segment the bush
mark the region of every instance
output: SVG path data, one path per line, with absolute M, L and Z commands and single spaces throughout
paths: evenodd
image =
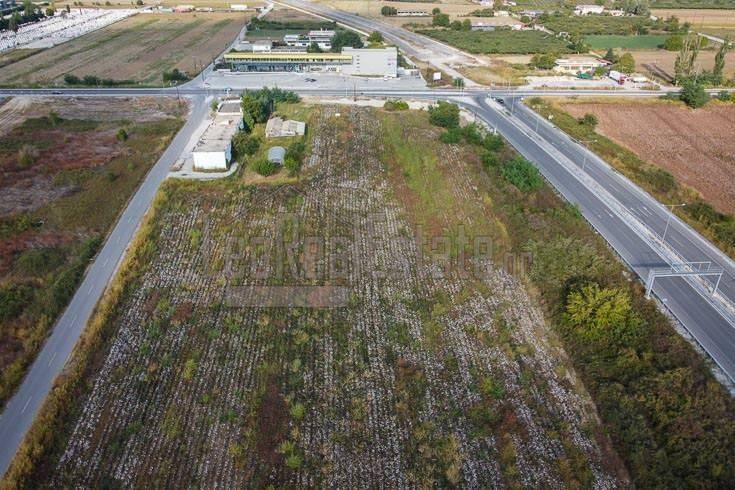
M 532 57 L 531 62 L 531 66 L 541 69 L 550 69 L 554 68 L 557 57 L 556 53 L 549 53 L 545 54 L 537 54 Z
M 429 119 L 432 125 L 448 128 L 459 127 L 459 107 L 455 104 L 442 101 L 438 101 L 437 104 L 429 107 Z
M 489 133 L 484 136 L 482 143 L 482 145 L 486 150 L 493 151 L 497 151 L 501 149 L 504 145 L 504 141 L 502 137 L 497 134 Z
M 274 174 L 279 171 L 278 165 L 265 159 L 255 161 L 252 165 L 252 170 L 262 176 L 269 176 Z
M 117 133 L 116 135 L 116 139 L 119 141 L 125 141 L 128 139 L 128 135 L 124 128 L 120 128 Z
M 364 45 L 362 40 L 358 34 L 352 31 L 338 31 L 333 37 L 331 41 L 331 51 L 336 53 L 341 52 L 342 48 L 345 47 L 362 48 Z
M 579 119 L 579 123 L 583 125 L 587 126 L 592 129 L 594 129 L 598 123 L 598 119 L 597 118 L 594 114 L 590 113 L 586 113 L 583 117 Z
M 175 68 L 171 71 L 164 71 L 162 76 L 163 82 L 179 82 L 188 81 L 189 77 L 185 73 L 180 71 L 178 68 Z
M 77 85 L 81 84 L 81 79 L 78 77 L 72 74 L 68 74 L 64 76 L 64 80 L 67 85 Z
M 684 83 L 679 96 L 682 101 L 689 106 L 696 109 L 704 106 L 709 101 L 710 97 L 705 91 L 703 84 L 693 80 L 689 80 Z
M 32 296 L 33 290 L 29 285 L 18 285 L 12 284 L 0 288 L 0 321 L 4 321 L 13 319 L 20 315 L 26 306 L 30 301 Z
M 432 26 L 445 27 L 450 27 L 450 19 L 448 14 L 438 13 L 433 16 L 432 21 Z
M 370 43 L 374 43 L 378 44 L 383 42 L 384 40 L 383 36 L 382 35 L 379 31 L 373 31 L 367 39 Z
M 254 155 L 260 147 L 261 143 L 261 139 L 258 137 L 250 135 L 244 131 L 239 131 L 234 137 L 232 142 L 233 144 L 233 148 L 237 157 L 248 156 Z
M 495 167 L 499 165 L 499 160 L 496 154 L 490 151 L 487 151 L 482 154 L 481 159 L 483 165 L 486 169 L 491 167 Z
M 384 109 L 388 111 L 399 111 L 408 110 L 409 106 L 407 102 L 400 100 L 389 100 L 384 103 Z
M 663 44 L 663 49 L 670 51 L 680 51 L 683 45 L 683 37 L 680 35 L 672 35 L 668 36 Z
M 451 128 L 440 135 L 440 142 L 447 144 L 455 144 L 459 143 L 462 139 L 462 130 L 458 128 Z
M 296 176 L 300 173 L 302 165 L 301 162 L 296 160 L 292 158 L 286 157 L 284 160 L 284 167 L 288 173 L 290 177 Z
M 722 91 L 718 93 L 717 98 L 719 100 L 725 102 L 731 102 L 733 101 L 732 94 L 726 91 Z
M 542 187 L 543 181 L 537 168 L 523 157 L 518 156 L 505 164 L 501 169 L 501 173 L 505 179 L 518 188 L 522 192 L 527 193 Z
M 387 6 L 383 6 L 381 9 L 381 15 L 386 16 L 393 16 L 397 15 L 397 9 L 393 7 Z

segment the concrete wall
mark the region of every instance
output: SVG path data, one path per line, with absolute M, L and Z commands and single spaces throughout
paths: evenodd
M 193 156 L 194 168 L 198 170 L 227 170 L 230 157 L 226 151 L 214 151 L 210 152 L 194 151 Z
M 352 63 L 343 67 L 342 72 L 349 75 L 376 76 L 380 76 L 397 77 L 397 50 L 395 47 L 380 49 L 356 49 L 347 47 L 342 49 L 342 54 L 348 54 L 352 56 Z

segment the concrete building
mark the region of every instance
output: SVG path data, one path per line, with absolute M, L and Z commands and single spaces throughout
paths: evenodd
M 591 72 L 600 67 L 608 66 L 609 62 L 605 60 L 596 58 L 591 58 L 560 58 L 555 61 L 554 71 L 570 74 L 585 73 Z
M 246 51 L 226 53 L 223 58 L 224 62 L 230 65 L 230 71 L 243 72 L 340 72 L 350 75 L 364 76 L 397 77 L 397 51 L 396 47 L 373 49 L 358 49 L 347 47 L 340 54 L 329 53 L 283 52 L 278 51 L 264 52 L 250 52 Z
M 235 11 L 246 11 L 247 9 L 247 5 L 245 4 L 231 4 L 230 6 L 230 10 Z
M 401 17 L 426 17 L 430 15 L 429 12 L 421 10 L 398 10 L 396 14 L 396 16 Z
M 325 50 L 331 49 L 331 39 L 337 34 L 332 30 L 314 30 L 305 35 L 295 34 L 288 34 L 284 36 L 283 41 L 288 46 L 302 47 L 305 48 L 309 46 L 313 43 L 316 43 L 320 49 Z
M 300 121 L 290 120 L 285 120 L 276 116 L 277 117 L 272 117 L 267 121 L 265 133 L 266 138 L 285 137 L 297 136 L 304 135 L 305 131 L 305 123 Z
M 267 157 L 269 162 L 275 163 L 279 165 L 283 165 L 285 159 L 285 155 L 286 151 L 282 146 L 276 146 L 269 149 Z
M 343 67 L 342 72 L 350 75 L 369 76 L 397 77 L 397 48 L 393 47 L 372 49 L 358 49 L 350 47 L 344 47 L 341 54 L 351 56 L 351 64 Z
M 178 5 L 174 7 L 174 12 L 179 13 L 185 13 L 194 11 L 195 7 L 192 5 Z
M 576 5 L 574 13 L 576 15 L 599 15 L 603 13 L 605 9 L 604 6 L 586 4 Z
M 232 158 L 232 139 L 238 130 L 243 128 L 242 116 L 239 101 L 224 101 L 219 107 L 218 111 L 211 123 L 206 129 L 192 152 L 194 170 L 209 171 L 226 171 Z

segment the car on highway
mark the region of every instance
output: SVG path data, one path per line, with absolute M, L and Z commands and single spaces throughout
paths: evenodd
M 318 81 L 316 79 L 312 78 L 305 78 L 305 81 L 310 83 Z

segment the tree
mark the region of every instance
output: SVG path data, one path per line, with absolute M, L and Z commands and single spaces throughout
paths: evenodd
M 719 101 L 726 102 L 732 102 L 733 100 L 732 96 L 728 91 L 722 90 L 724 91 L 719 92 L 717 97 Z
M 218 108 L 219 104 L 219 103 L 217 99 L 213 99 L 210 105 L 210 107 L 211 111 L 216 112 Z
M 332 39 L 331 42 L 331 52 L 340 52 L 343 47 L 349 46 L 355 48 L 362 48 L 364 45 L 362 40 L 358 34 L 353 31 L 343 31 L 338 31 Z
M 136 5 L 138 6 L 142 6 L 144 4 L 143 1 L 144 0 L 136 0 Z
M 616 64 L 617 69 L 621 72 L 627 74 L 632 74 L 635 70 L 635 61 L 631 53 L 624 53 L 618 60 Z
M 462 30 L 462 22 L 458 20 L 455 20 L 450 23 L 450 28 L 453 30 L 459 31 Z
M 448 128 L 459 127 L 459 107 L 455 104 L 443 101 L 438 101 L 437 104 L 429 107 L 429 119 L 432 124 L 438 126 Z
M 710 97 L 705 91 L 702 83 L 693 79 L 688 79 L 683 84 L 683 86 L 680 92 L 680 100 L 681 100 L 690 107 L 695 108 L 699 108 L 703 106 L 708 102 Z
M 432 15 L 436 15 L 441 13 L 441 11 L 440 9 L 435 7 L 435 8 L 432 9 Z
M 695 63 L 701 46 L 701 37 L 696 34 L 692 35 L 687 35 L 683 42 L 682 47 L 675 61 L 675 83 L 678 84 L 683 80 L 691 75 Z
M 472 27 L 472 24 L 470 20 L 468 19 L 464 19 L 462 22 L 462 30 L 465 31 L 471 31 Z
M 532 57 L 530 64 L 534 67 L 540 69 L 550 69 L 554 68 L 557 57 L 554 53 L 548 53 L 544 54 L 537 54 Z
M 254 155 L 259 149 L 261 142 L 260 138 L 248 134 L 244 131 L 238 131 L 233 138 L 232 142 L 234 151 L 238 157 Z
M 383 43 L 384 41 L 383 35 L 378 31 L 373 31 L 368 38 L 367 37 L 368 42 L 378 44 Z
M 289 157 L 290 158 L 285 158 L 284 162 L 284 166 L 291 177 L 298 176 L 301 170 L 301 162 Z
M 725 63 L 725 59 L 727 52 L 731 49 L 732 45 L 729 38 L 725 38 L 723 43 L 716 54 L 714 64 L 712 75 L 712 80 L 714 85 L 721 85 L 723 81 L 723 72 Z
M 585 41 L 583 36 L 578 34 L 574 34 L 570 36 L 570 41 L 569 48 L 578 53 L 584 53 L 589 51 L 589 46 Z
M 533 164 L 521 156 L 518 156 L 509 161 L 502 167 L 501 172 L 502 176 L 522 192 L 527 193 L 542 187 L 543 181 L 538 170 Z
M 397 15 L 397 10 L 395 7 L 387 6 L 383 6 L 381 9 L 381 15 L 386 16 L 393 16 Z
M 598 341 L 603 340 L 620 341 L 635 335 L 640 325 L 631 308 L 630 298 L 627 292 L 620 288 L 601 288 L 599 284 L 591 283 L 571 292 L 567 298 L 566 309 L 569 321 L 576 325 L 580 334 L 587 339 Z
M 457 77 L 453 79 L 453 86 L 460 89 L 460 90 L 464 88 L 465 84 L 465 83 L 464 79 L 460 77 Z
M 311 42 L 307 48 L 307 53 L 322 53 L 323 51 L 316 42 Z
M 440 13 L 433 16 L 432 23 L 433 26 L 444 27 L 449 27 L 450 23 L 450 19 L 448 14 Z

